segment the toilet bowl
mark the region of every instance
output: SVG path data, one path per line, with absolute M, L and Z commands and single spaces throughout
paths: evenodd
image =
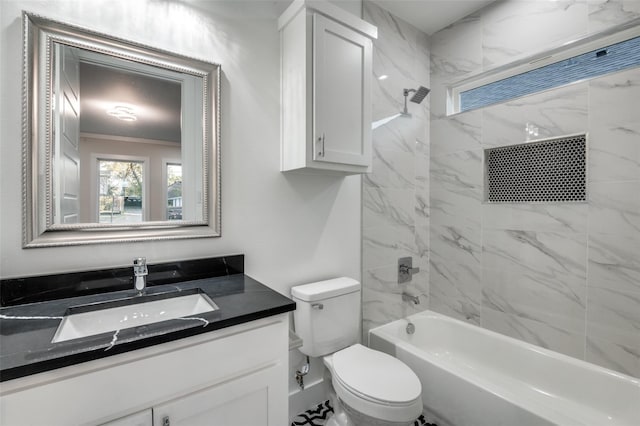
M 313 357 L 322 357 L 330 375 L 330 391 L 335 413 L 326 426 L 399 426 L 412 425 L 422 412 L 421 384 L 414 372 L 405 364 L 392 356 L 366 347 L 358 343 L 360 332 L 360 282 L 345 277 L 292 287 L 292 296 L 297 305 L 294 315 L 296 333 L 304 340 L 300 352 Z
M 331 375 L 331 383 L 338 401 L 334 401 L 334 411 L 339 412 L 342 407 L 353 425 L 411 425 L 422 412 L 421 385 L 416 375 L 408 366 L 392 356 L 370 349 L 359 344 L 356 344 L 323 358 L 324 362 Z M 344 426 L 340 422 L 334 424 Z

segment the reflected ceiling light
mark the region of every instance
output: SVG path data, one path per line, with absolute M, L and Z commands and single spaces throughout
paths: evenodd
M 388 78 L 388 75 L 382 75 L 378 77 L 378 80 L 384 80 Z
M 136 121 L 137 118 L 133 109 L 127 106 L 117 105 L 105 112 L 110 115 L 124 121 Z

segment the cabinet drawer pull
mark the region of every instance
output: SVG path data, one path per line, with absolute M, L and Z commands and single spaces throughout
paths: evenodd
M 318 139 L 316 146 L 317 153 L 318 157 L 324 157 L 325 145 L 325 135 L 323 132 L 322 136 L 319 136 Z

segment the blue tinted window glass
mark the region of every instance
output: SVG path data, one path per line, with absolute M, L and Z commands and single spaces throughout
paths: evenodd
M 633 67 L 640 65 L 640 36 L 632 39 L 586 53 L 523 73 L 460 93 L 460 108 L 461 112 L 493 104 L 578 81 Z

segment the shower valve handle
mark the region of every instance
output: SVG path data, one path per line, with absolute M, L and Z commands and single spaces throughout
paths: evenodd
M 420 271 L 420 267 L 413 267 L 413 261 L 411 257 L 406 257 L 398 259 L 398 284 L 405 283 L 411 281 L 412 276 Z

